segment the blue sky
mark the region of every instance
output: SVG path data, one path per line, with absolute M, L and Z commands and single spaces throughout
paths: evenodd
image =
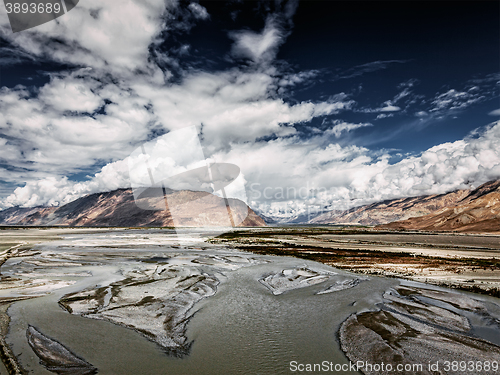
M 204 154 L 216 161 L 234 163 L 240 167 L 249 205 L 271 216 L 292 216 L 308 210 L 341 209 L 382 199 L 443 192 L 473 186 L 500 177 L 500 71 L 499 3 L 495 1 L 390 1 L 276 1 L 271 2 L 247 1 L 88 1 L 80 2 L 71 12 L 47 24 L 13 34 L 4 9 L 0 13 L 0 207 L 63 204 L 85 194 L 130 186 L 126 158 L 142 143 L 186 126 L 202 127 Z

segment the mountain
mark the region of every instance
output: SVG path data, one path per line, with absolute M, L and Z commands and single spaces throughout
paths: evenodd
M 400 220 L 427 215 L 442 209 L 455 205 L 467 196 L 470 192 L 469 190 L 458 190 L 447 194 L 435 195 L 430 195 L 415 197 L 388 200 L 358 207 L 344 211 L 329 211 L 314 218 L 308 223 L 317 224 L 337 224 L 378 225 Z
M 484 232 L 500 232 L 500 179 L 486 183 L 475 189 L 463 189 L 444 194 L 423 196 L 388 200 L 354 208 L 346 211 L 330 211 L 316 217 L 308 222 L 312 224 L 332 224 L 365 225 L 375 226 L 381 229 L 399 229 L 445 231 Z
M 34 217 L 42 215 L 44 216 L 54 211 L 57 207 L 32 207 L 28 208 L 18 207 L 12 207 L 7 209 L 0 211 L 0 225 L 15 225 L 18 223 L 23 222 L 30 219 L 25 218 L 32 216 Z
M 382 229 L 403 229 L 416 230 L 439 231 L 478 232 L 500 232 L 500 180 L 487 182 L 476 189 L 471 191 L 462 199 L 453 206 L 440 209 L 436 212 L 427 215 L 394 222 L 376 227 Z
M 151 226 L 155 227 L 172 226 L 226 226 L 229 222 L 229 215 L 223 198 L 204 192 L 183 190 L 177 191 L 172 190 L 166 191 L 165 200 L 168 204 L 168 210 L 146 210 L 139 208 L 134 197 L 132 189 L 119 189 L 114 191 L 88 195 L 60 207 L 41 207 L 27 208 L 15 207 L 0 211 L 0 225 L 24 225 L 28 226 L 49 225 L 93 227 L 97 226 L 128 227 Z M 242 201 L 230 198 L 228 200 L 233 220 L 241 226 L 265 226 L 264 221 Z M 141 198 L 141 202 L 148 204 L 151 198 Z
M 290 213 L 272 212 L 271 213 L 255 210 L 256 214 L 264 220 L 266 224 L 273 224 L 277 225 L 282 224 L 302 224 L 307 223 L 313 218 L 314 218 L 321 213 L 308 213 L 306 209 L 302 213 L 298 211 L 291 214 Z

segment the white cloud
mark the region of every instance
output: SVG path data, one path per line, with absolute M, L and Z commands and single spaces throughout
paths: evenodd
M 286 75 L 281 79 L 280 80 L 278 84 L 283 87 L 296 85 L 304 82 L 309 81 L 314 78 L 319 74 L 319 70 L 308 70 L 310 71 L 305 71 L 297 73 L 288 74 Z
M 0 158 L 9 168 L 0 168 L 3 180 L 10 184 L 25 184 L 0 201 L 0 207 L 63 204 L 86 194 L 130 186 L 127 156 L 140 144 L 159 134 L 190 126 L 200 127 L 205 154 L 218 162 L 234 163 L 239 167 L 254 205 L 276 213 L 286 207 L 299 212 L 309 207 L 347 208 L 356 204 L 396 197 L 445 191 L 465 186 L 470 181 L 476 184 L 500 176 L 500 123 L 495 123 L 483 132 L 456 142 L 438 145 L 417 156 L 410 156 L 391 166 L 388 154 L 374 152 L 362 147 L 340 145 L 330 140 L 370 124 L 337 120 L 329 130 L 306 139 L 299 135 L 296 125 L 352 109 L 355 103 L 343 92 L 320 102 L 304 101 L 291 103 L 280 98 L 280 90 L 315 78 L 320 72 L 313 71 L 284 74 L 273 64 L 278 48 L 287 36 L 282 17 L 289 22 L 297 3 L 288 1 L 283 14 L 269 16 L 262 32 L 243 30 L 232 32 L 233 56 L 249 59 L 255 63 L 250 68 L 236 68 L 208 73 L 195 70 L 184 71 L 178 81 L 165 83 L 168 72 L 162 72 L 151 58 L 149 48 L 156 43 L 159 33 L 168 30 L 175 17 L 166 17 L 165 12 L 175 12 L 176 1 L 150 0 L 134 2 L 127 0 L 101 2 L 88 0 L 57 21 L 14 35 L 8 30 L 6 14 L 0 14 L 1 34 L 29 56 L 35 55 L 70 64 L 85 65 L 92 68 L 52 75 L 49 82 L 36 91 L 21 86 L 0 89 L 0 129 L 5 138 L 0 138 Z M 481 97 L 474 91 L 451 91 L 437 96 L 433 104 L 437 112 L 464 107 Z M 406 102 L 408 83 L 403 91 L 377 108 L 365 111 L 388 117 L 401 110 L 399 101 Z M 405 61 L 380 61 L 360 66 L 346 74 L 353 76 L 385 68 L 389 64 Z M 190 13 L 189 20 L 209 18 L 205 8 L 192 2 L 184 11 Z M 73 181 L 68 177 L 75 173 L 87 173 L 92 176 L 86 181 Z
M 198 126 L 203 123 L 203 138 L 209 155 L 221 148 L 228 148 L 232 142 L 249 142 L 265 136 L 287 136 L 295 133 L 294 124 L 311 121 L 314 117 L 330 115 L 350 108 L 354 104 L 342 93 L 322 103 L 303 102 L 293 105 L 287 103 L 280 99 L 272 98 L 276 85 L 276 78 L 263 72 L 244 72 L 233 70 L 220 73 L 197 73 L 186 78 L 181 85 L 171 86 L 152 86 L 148 84 L 138 84 L 132 87 L 140 96 L 149 100 L 153 110 L 159 121 L 165 129 L 173 130 L 187 126 Z
M 418 156 L 409 156 L 397 163 L 390 165 L 388 155 L 375 155 L 367 149 L 354 146 L 342 147 L 336 144 L 321 147 L 321 136 L 305 141 L 292 138 L 250 145 L 239 145 L 223 155 L 218 155 L 218 160 L 227 160 L 240 166 L 248 182 L 247 187 L 250 201 L 259 209 L 270 214 L 275 210 L 285 217 L 285 206 L 289 217 L 308 209 L 313 212 L 326 206 L 330 209 L 346 209 L 354 206 L 392 198 L 429 194 L 439 194 L 461 188 L 468 188 L 500 177 L 500 121 L 475 134 L 455 142 L 438 145 L 427 150 Z
M 188 9 L 192 12 L 195 17 L 196 18 L 204 20 L 211 18 L 207 11 L 206 8 L 197 3 L 192 2 L 188 7 Z
M 437 194 L 482 183 L 500 177 L 500 121 L 459 141 L 437 145 L 416 156 L 409 156 L 394 164 L 389 164 L 389 154 L 376 155 L 364 147 L 343 146 L 333 143 L 322 146 L 327 135 L 321 134 L 306 140 L 294 136 L 268 141 L 261 141 L 232 144 L 229 150 L 220 149 L 211 156 L 218 162 L 227 162 L 235 164 L 240 168 L 246 182 L 247 195 L 252 206 L 269 214 L 285 217 L 309 211 L 314 212 L 327 207 L 331 209 L 346 209 L 356 205 L 394 198 L 427 194 Z M 72 182 L 63 177 L 59 179 L 50 178 L 29 182 L 25 187 L 19 188 L 10 196 L 3 201 L 3 206 L 17 205 L 54 204 L 66 202 L 85 194 L 129 186 L 126 158 L 107 165 L 88 182 Z
M 271 61 L 277 52 L 278 47 L 283 43 L 286 36 L 283 31 L 278 25 L 276 18 L 270 15 L 267 20 L 264 28 L 260 34 L 249 30 L 234 31 L 229 34 L 231 38 L 235 41 L 232 51 L 233 56 L 240 58 L 247 58 L 252 60 L 257 63 L 262 63 Z
M 497 110 L 494 110 L 488 113 L 488 115 L 495 116 L 500 116 L 500 109 L 495 109 Z
M 49 175 L 60 177 L 92 168 L 98 160 L 105 163 L 125 157 L 132 144 L 146 139 L 153 125 L 153 116 L 145 107 L 147 102 L 125 88 L 112 83 L 103 83 L 89 76 L 87 71 L 67 75 L 55 76 L 39 90 L 38 96 L 19 86 L 11 89 L 5 87 L 0 90 L 0 128 L 6 143 L 0 151 L 3 162 L 10 167 L 2 170 L 2 180 L 9 182 L 30 181 Z M 102 112 L 94 113 L 103 103 L 108 99 L 108 103 Z
M 411 90 L 409 90 L 406 86 L 406 88 L 395 96 L 393 100 L 393 103 L 396 103 L 404 98 L 409 96 L 411 92 Z
M 136 146 L 150 137 L 153 131 L 158 134 L 188 126 L 202 126 L 203 143 L 208 156 L 223 150 L 230 150 L 234 144 L 254 141 L 267 136 L 288 137 L 296 132 L 294 124 L 310 121 L 314 118 L 334 114 L 351 108 L 355 103 L 344 94 L 335 95 L 323 102 L 314 103 L 309 101 L 291 104 L 276 97 L 276 91 L 280 86 L 280 76 L 271 65 L 261 71 L 233 69 L 216 73 L 189 72 L 180 83 L 165 85 L 163 79 L 156 80 L 139 74 L 120 80 L 109 78 L 109 72 L 99 68 L 85 69 L 54 75 L 37 93 L 22 87 L 0 89 L 0 129 L 7 138 L 0 151 L 0 155 L 9 168 L 1 168 L 3 180 L 9 183 L 26 184 L 0 203 L 3 207 L 15 204 L 53 204 L 67 201 L 84 194 L 123 185 L 123 180 L 119 183 L 104 183 L 105 176 L 116 182 L 110 174 L 114 162 L 124 159 Z M 103 173 L 86 182 L 76 183 L 66 177 L 76 173 L 89 173 L 96 168 L 96 164 L 107 164 Z M 305 80 L 314 75 L 298 73 L 299 80 Z M 52 190 L 45 188 L 51 184 L 58 187 Z M 35 192 L 43 188 L 44 194 Z M 27 199 L 31 193 L 37 197 Z
M 382 112 L 393 112 L 400 111 L 401 109 L 400 107 L 396 106 L 393 105 L 389 103 L 384 103 L 386 104 L 385 106 L 380 108 L 377 110 L 375 111 Z
M 362 127 L 365 127 L 374 126 L 370 123 L 359 123 L 357 124 L 344 122 L 339 120 L 336 120 L 333 122 L 334 126 L 326 131 L 326 134 L 333 134 L 336 138 L 340 138 L 343 132 L 347 133 L 351 131 Z
M 90 181 L 80 182 L 71 181 L 66 177 L 56 177 L 50 176 L 43 179 L 28 181 L 25 186 L 16 188 L 13 193 L 3 200 L 2 207 L 18 206 L 29 207 L 42 205 L 47 206 L 59 206 L 70 202 L 87 194 L 112 190 L 130 187 L 130 182 L 128 176 L 128 165 L 126 160 L 121 160 L 110 164 L 103 167 L 99 173 L 95 174 Z
M 446 92 L 437 95 L 431 104 L 434 106 L 430 109 L 430 113 L 435 112 L 439 114 L 446 114 L 447 112 L 451 112 L 464 109 L 475 103 L 476 103 L 486 98 L 480 94 L 477 90 L 467 91 L 469 92 L 462 91 L 458 91 L 454 89 L 451 89 Z
M 420 156 L 407 158 L 394 165 L 388 166 L 374 186 L 389 197 L 398 195 L 402 196 L 415 195 L 414 186 L 428 186 L 424 193 L 441 193 L 455 189 L 466 187 L 468 183 L 479 184 L 500 177 L 500 121 L 490 126 L 476 137 L 469 137 L 455 142 L 438 145 L 427 150 Z
M 6 12 L 0 13 L 0 35 L 13 43 L 23 50 L 36 56 L 49 57 L 54 60 L 79 65 L 83 65 L 127 75 L 137 70 L 144 71 L 150 71 L 155 69 L 148 61 L 148 46 L 164 26 L 162 16 L 171 5 L 165 0 L 144 0 L 140 1 L 124 0 L 109 0 L 105 1 L 91 0 L 82 1 L 73 9 L 55 22 L 49 22 L 38 27 L 14 34 L 11 32 Z
M 400 107 L 393 105 L 393 101 L 389 100 L 385 102 L 384 102 L 382 106 L 378 108 L 364 108 L 360 110 L 360 112 L 367 113 L 387 113 L 400 111 L 401 109 Z
M 376 119 L 381 119 L 391 117 L 395 116 L 394 115 L 393 113 L 382 113 L 377 115 Z
M 56 110 L 63 111 L 72 111 L 93 113 L 103 104 L 103 100 L 93 92 L 98 86 L 98 82 L 86 79 L 70 78 L 65 79 L 55 78 L 50 85 L 46 85 L 40 90 L 39 99 L 49 105 L 53 106 Z

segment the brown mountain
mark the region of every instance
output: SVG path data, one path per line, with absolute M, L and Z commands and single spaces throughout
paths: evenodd
M 309 221 L 311 223 L 323 224 L 376 225 L 384 224 L 399 220 L 422 216 L 438 211 L 444 208 L 450 207 L 455 205 L 467 196 L 471 192 L 468 190 L 458 190 L 447 194 L 433 195 L 388 200 L 358 207 L 345 211 L 330 211 L 316 217 Z
M 476 189 L 471 191 L 462 199 L 454 205 L 450 207 L 443 208 L 433 213 L 424 216 L 416 217 L 379 226 L 376 228 L 385 229 L 405 229 L 416 230 L 439 231 L 476 232 L 500 232 L 500 180 L 487 182 Z
M 104 226 L 130 227 L 147 226 L 159 227 L 168 226 L 225 226 L 228 222 L 228 213 L 223 199 L 209 193 L 183 190 L 179 191 L 169 190 L 166 196 L 169 208 L 168 210 L 143 210 L 137 206 L 131 189 L 121 189 L 110 192 L 91 194 L 59 207 L 43 207 L 25 208 L 15 207 L 0 211 L 0 225 L 19 225 L 36 226 L 40 225 L 83 226 L 87 227 Z M 235 199 L 228 199 L 233 220 L 241 226 L 265 226 L 264 221 L 242 201 Z

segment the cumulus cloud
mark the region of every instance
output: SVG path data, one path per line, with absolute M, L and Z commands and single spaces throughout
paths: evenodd
M 247 196 L 251 205 L 259 210 L 282 218 L 329 209 L 346 209 L 359 205 L 387 199 L 427 194 L 438 194 L 461 188 L 467 188 L 500 177 L 500 121 L 485 128 L 477 130 L 464 139 L 435 146 L 416 156 L 409 156 L 392 165 L 388 153 L 376 153 L 365 148 L 352 145 L 348 146 L 324 142 L 326 134 L 318 134 L 306 139 L 295 136 L 268 141 L 260 141 L 233 144 L 230 150 L 219 150 L 212 155 L 214 161 L 233 163 L 239 167 L 246 183 Z M 59 179 L 49 178 L 31 182 L 17 189 L 4 201 L 3 205 L 61 204 L 84 194 L 130 186 L 128 178 L 127 158 L 107 165 L 88 182 L 73 182 L 63 178 Z
M 28 181 L 25 186 L 16 188 L 13 192 L 1 202 L 4 207 L 20 206 L 24 207 L 43 206 L 59 206 L 68 203 L 85 195 L 98 192 L 109 191 L 121 188 L 128 188 L 130 185 L 127 160 L 121 160 L 109 164 L 105 166 L 88 181 L 81 182 L 71 181 L 66 176 L 59 177 L 49 176 L 49 177 Z
M 348 208 L 354 205 L 390 198 L 429 193 L 439 193 L 500 177 L 500 122 L 496 123 L 462 140 L 433 147 L 419 155 L 408 156 L 391 165 L 389 152 L 370 150 L 364 147 L 339 145 L 338 138 L 373 124 L 327 118 L 353 109 L 356 104 L 348 94 L 341 93 L 322 100 L 286 101 L 284 93 L 290 87 L 316 79 L 319 71 L 283 72 L 275 62 L 277 50 L 287 37 L 297 2 L 287 1 L 282 12 L 268 15 L 261 31 L 241 30 L 231 32 L 233 57 L 249 60 L 254 64 L 209 72 L 193 69 L 182 71 L 178 79 L 169 81 L 169 72 L 159 68 L 159 59 L 172 59 L 168 52 L 160 51 L 158 36 L 173 29 L 189 29 L 196 20 L 210 20 L 207 10 L 197 3 L 185 4 L 181 13 L 178 2 L 160 0 L 99 2 L 88 0 L 57 21 L 14 35 L 8 31 L 6 14 L 0 14 L 0 34 L 17 48 L 13 59 L 43 58 L 89 68 L 69 70 L 50 75 L 49 81 L 38 88 L 17 87 L 0 89 L 0 169 L 5 184 L 20 186 L 6 196 L 4 187 L 0 207 L 65 204 L 86 194 L 130 187 L 129 154 L 141 144 L 164 134 L 191 126 L 198 127 L 204 155 L 214 161 L 232 163 L 238 166 L 252 205 L 266 212 L 280 214 L 287 210 L 296 214 L 310 208 Z M 451 90 L 438 94 L 423 116 L 464 108 L 483 99 L 472 86 L 461 91 Z M 407 81 L 394 98 L 364 112 L 378 113 L 377 118 L 389 117 L 403 109 L 412 94 L 413 81 Z M 404 61 L 390 60 L 360 65 L 344 73 L 341 78 L 348 78 L 379 70 Z M 331 129 L 308 136 L 301 133 L 300 126 L 319 119 L 332 124 Z M 175 25 L 178 11 L 188 18 Z M 169 164 L 170 172 L 178 170 L 179 165 Z M 89 175 L 84 181 L 75 175 Z
M 478 185 L 492 179 L 500 178 L 500 122 L 496 122 L 482 130 L 474 132 L 469 136 L 456 142 L 444 143 L 428 149 L 419 156 L 409 157 L 393 165 L 388 165 L 380 175 L 375 176 L 371 182 L 373 187 L 385 197 L 406 196 L 425 193 L 430 194 L 437 194 L 460 188 L 467 188 L 469 184 Z M 416 186 L 428 188 L 415 190 Z
M 331 144 L 323 149 L 309 146 L 290 148 L 281 142 L 266 144 L 258 148 L 254 154 L 249 150 L 241 150 L 242 154 L 251 158 L 236 158 L 236 150 L 227 156 L 235 157 L 235 161 L 240 164 L 250 180 L 262 182 L 250 186 L 253 203 L 263 211 L 287 209 L 287 215 L 329 209 L 347 209 L 351 207 L 387 199 L 428 194 L 439 194 L 462 188 L 469 188 L 500 177 L 500 122 L 497 122 L 459 141 L 437 145 L 416 156 L 409 156 L 394 164 L 389 164 L 389 154 L 377 155 L 366 149 L 352 146 L 346 147 Z M 267 160 L 265 164 L 257 164 L 262 159 Z
M 84 70 L 64 75 L 55 76 L 35 93 L 21 86 L 10 89 L 5 87 L 0 90 L 0 130 L 4 144 L 0 152 L 2 163 L 2 180 L 8 182 L 28 181 L 49 175 L 60 177 L 91 169 L 100 160 L 101 165 L 110 161 L 123 158 L 131 144 L 146 139 L 154 126 L 153 117 L 146 107 L 147 101 L 114 83 L 94 79 L 88 76 L 89 72 Z
M 156 68 L 148 62 L 148 47 L 152 41 L 164 27 L 164 21 L 162 15 L 175 4 L 160 0 L 146 0 L 142 1 L 122 0 L 110 0 L 106 1 L 88 0 L 79 3 L 72 11 L 57 19 L 57 22 L 49 22 L 38 27 L 14 34 L 11 32 L 6 13 L 2 12 L 0 16 L 0 35 L 23 51 L 29 54 L 79 66 L 88 66 L 100 69 L 111 70 L 116 74 L 128 74 L 135 71 L 149 71 Z
M 293 124 L 309 121 L 315 117 L 330 115 L 350 108 L 352 102 L 343 94 L 334 96 L 327 101 L 318 103 L 304 102 L 292 105 L 270 97 L 269 92 L 274 85 L 274 78 L 262 73 L 243 73 L 234 71 L 214 74 L 204 73 L 190 76 L 179 85 L 163 86 L 153 86 L 146 81 L 136 81 L 132 87 L 124 87 L 110 82 L 97 84 L 93 79 L 83 80 L 78 76 L 89 72 L 77 73 L 63 77 L 56 77 L 42 88 L 38 97 L 34 97 L 24 88 L 9 89 L 5 88 L 0 91 L 0 122 L 3 134 L 9 137 L 0 151 L 0 156 L 9 166 L 21 168 L 22 172 L 4 169 L 4 180 L 13 182 L 23 180 L 27 182 L 27 189 L 36 189 L 38 178 L 52 175 L 60 179 L 70 174 L 92 168 L 98 159 L 107 163 L 124 158 L 138 144 L 147 140 L 151 131 L 167 132 L 191 126 L 201 127 L 201 135 L 207 156 L 241 142 L 254 142 L 260 138 L 273 135 L 286 138 L 296 132 Z M 101 112 L 77 115 L 73 112 L 65 114 L 67 110 L 82 112 L 93 111 L 103 100 L 107 103 Z M 47 204 L 53 201 L 46 194 L 37 196 L 37 204 Z M 15 199 L 9 198 L 3 204 L 19 204 L 25 195 L 20 195 Z M 78 193 L 70 194 L 73 198 L 81 193 L 97 192 L 79 185 Z M 67 98 L 68 88 L 77 95 L 82 95 L 82 99 Z M 105 187 L 102 183 L 88 185 L 96 189 Z M 58 196 L 67 190 L 58 188 Z
M 57 110 L 62 111 L 71 111 L 92 113 L 98 109 L 103 103 L 102 99 L 93 92 L 100 84 L 94 80 L 85 80 L 82 78 L 71 78 L 66 79 L 54 78 L 50 85 L 45 86 L 40 90 L 39 99 L 48 105 L 52 106 Z
M 234 70 L 228 72 L 208 73 L 202 72 L 186 77 L 182 84 L 177 86 L 155 86 L 140 84 L 132 86 L 141 97 L 148 99 L 157 118 L 166 130 L 173 130 L 188 126 L 202 125 L 203 140 L 209 154 L 223 148 L 227 149 L 233 143 L 254 141 L 264 136 L 287 136 L 296 133 L 295 124 L 309 121 L 314 118 L 333 114 L 352 108 L 353 102 L 344 94 L 338 94 L 323 102 L 316 103 L 305 101 L 293 105 L 272 97 L 276 88 L 276 78 L 264 72 L 245 72 Z
M 157 77 L 158 67 L 148 60 L 148 45 L 153 42 L 162 22 L 161 15 L 170 5 L 160 2 L 143 2 L 129 6 L 125 15 L 132 17 L 128 12 L 135 11 L 134 23 L 145 27 L 136 27 L 138 36 L 130 37 L 127 25 L 115 24 L 120 18 L 107 19 L 117 3 L 96 4 L 91 1 L 77 11 L 78 7 L 53 25 L 47 25 L 22 34 L 28 36 L 9 36 L 11 42 L 33 55 L 45 55 L 50 50 L 52 59 L 69 63 L 77 62 L 86 64 L 90 67 L 51 74 L 50 81 L 38 89 L 31 89 L 21 86 L 0 89 L 0 130 L 3 136 L 0 151 L 2 179 L 8 184 L 26 185 L 1 202 L 1 206 L 62 203 L 88 193 L 126 186 L 123 173 L 114 173 L 116 164 L 124 160 L 135 147 L 157 135 L 189 126 L 200 126 L 202 143 L 208 156 L 223 150 L 230 150 L 233 144 L 252 142 L 264 137 L 289 137 L 296 133 L 295 124 L 311 121 L 315 117 L 328 116 L 351 108 L 354 102 L 344 94 L 335 95 L 322 102 L 305 101 L 293 104 L 277 98 L 277 90 L 285 86 L 282 75 L 270 65 L 260 70 L 237 68 L 212 73 L 197 71 L 186 73 L 179 82 L 166 84 L 162 74 Z M 267 44 L 266 40 L 280 33 L 276 16 L 269 16 L 255 55 L 258 60 L 276 47 L 273 43 Z M 288 75 L 289 82 L 301 82 L 314 77 L 314 71 Z M 74 30 L 65 32 L 71 22 L 84 22 L 88 16 L 92 18 L 78 36 Z M 84 182 L 71 181 L 71 175 L 92 174 L 104 164 L 103 170 Z M 237 37 L 236 44 L 254 48 L 245 42 L 247 34 L 243 33 Z M 116 39 L 120 31 L 128 44 L 125 51 Z M 188 10 L 202 16 L 203 8 L 189 5 Z M 47 46 L 60 33 L 61 46 Z M 140 74 L 145 69 L 149 69 L 149 75 Z M 73 20 L 66 18 L 75 12 Z M 82 39 L 92 33 L 90 40 Z M 135 24 L 124 18 L 127 24 Z
M 354 146 L 342 147 L 335 143 L 321 148 L 319 139 L 304 141 L 292 139 L 261 143 L 252 148 L 242 145 L 219 158 L 230 160 L 240 166 L 246 178 L 250 182 L 247 187 L 249 198 L 254 206 L 264 212 L 284 216 L 292 216 L 300 213 L 315 212 L 327 209 L 347 209 L 357 205 L 365 204 L 387 199 L 428 194 L 439 194 L 461 188 L 468 188 L 500 177 L 500 121 L 459 141 L 437 145 L 416 156 L 409 156 L 397 163 L 390 164 L 388 154 L 376 154 L 364 148 Z

